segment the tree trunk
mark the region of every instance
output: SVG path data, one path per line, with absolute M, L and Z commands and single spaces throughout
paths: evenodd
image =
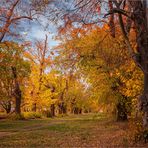
M 63 114 L 66 114 L 67 113 L 67 109 L 66 106 L 63 106 Z
M 32 111 L 35 112 L 37 111 L 37 104 L 35 103 L 33 103 Z
M 15 110 L 16 114 L 21 114 L 21 92 L 17 92 L 16 95 L 15 100 L 16 98 L 16 105 Z
M 8 115 L 11 111 L 11 101 L 8 101 L 8 104 L 6 110 L 6 111 Z
M 60 114 L 62 114 L 62 107 L 61 102 L 59 105 L 58 103 L 59 113 Z
M 80 108 L 76 107 L 74 109 L 74 114 L 79 114 L 79 109 Z
M 1 104 L 2 106 L 8 115 L 11 111 L 11 101 L 5 101 L 7 102 L 2 102 Z
M 51 104 L 50 109 L 51 117 L 54 117 L 55 115 L 55 104 Z M 53 85 L 51 88 L 51 93 L 54 93 L 55 91 L 55 87 Z M 54 97 L 54 96 L 52 96 L 51 98 L 53 101 Z
M 144 89 L 143 93 L 140 98 L 140 108 L 143 113 L 143 125 L 144 127 L 148 127 L 148 30 L 147 9 L 148 5 L 146 0 L 139 0 L 137 1 L 129 0 L 129 2 L 133 11 L 132 12 L 132 19 L 134 23 L 134 27 L 136 32 L 137 52 L 135 59 L 136 63 L 141 69 L 143 71 L 144 77 Z
M 140 98 L 140 105 L 141 109 L 143 112 L 144 113 L 143 118 L 143 125 L 144 127 L 148 127 L 148 73 L 145 73 L 144 76 L 144 89 L 143 94 Z
M 117 105 L 117 121 L 127 121 L 127 112 L 125 103 L 121 102 L 120 101 Z
M 82 109 L 80 107 L 79 112 L 79 114 L 82 114 Z
M 53 104 L 52 103 L 50 107 L 51 117 L 54 117 L 55 115 L 55 105 Z
M 59 109 L 59 114 L 66 114 L 66 107 L 64 103 L 65 102 L 62 102 L 58 105 Z
M 21 100 L 22 96 L 19 83 L 17 78 L 17 74 L 16 67 L 11 67 L 12 69 L 12 71 L 14 79 L 14 92 L 15 100 L 16 104 L 15 109 L 16 114 L 21 114 Z

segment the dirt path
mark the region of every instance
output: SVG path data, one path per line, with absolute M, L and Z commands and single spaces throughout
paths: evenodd
M 41 124 L 33 125 L 29 126 L 29 125 L 24 127 L 20 129 L 15 129 L 15 131 L 0 131 L 0 138 L 13 135 L 17 134 L 19 132 L 27 132 L 31 131 L 29 132 L 39 130 L 43 128 L 55 125 L 64 123 L 66 121 L 64 120 L 56 120 L 54 121 L 50 122 L 52 123 Z
M 16 134 L 16 132 L 0 132 L 0 138 L 12 135 Z
M 148 144 L 140 143 L 139 144 L 131 143 L 130 137 L 127 135 L 128 129 L 128 122 L 117 122 L 110 120 L 112 119 L 105 118 L 101 116 L 96 119 L 92 118 L 70 118 L 72 117 L 49 119 L 38 120 L 18 121 L 11 121 L 11 124 L 9 121 L 5 121 L 2 123 L 0 123 L 0 147 L 4 148 L 7 147 L 21 147 L 23 143 L 24 148 L 40 147 L 63 148 L 67 148 L 67 147 L 71 148 L 76 147 L 83 148 L 87 147 L 94 148 L 124 148 L 128 147 L 128 148 L 132 147 L 139 148 L 147 148 Z

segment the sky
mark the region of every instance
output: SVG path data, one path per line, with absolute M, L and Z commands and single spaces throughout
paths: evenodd
M 10 32 L 14 34 L 13 35 L 7 34 L 3 40 L 10 40 L 18 42 L 22 42 L 22 38 L 23 39 L 26 41 L 31 41 L 32 43 L 36 40 L 43 40 L 45 39 L 45 35 L 48 35 L 48 42 L 50 47 L 52 47 L 58 44 L 58 42 L 54 40 L 54 36 L 56 35 L 57 31 L 56 25 L 51 23 L 44 15 L 38 16 L 37 15 L 33 17 L 35 17 L 38 19 L 38 23 L 37 20 L 30 21 L 25 19 L 18 21 L 17 20 L 17 24 L 11 24 L 10 28 Z M 31 0 L 21 0 L 21 3 L 15 9 L 14 13 L 17 17 L 18 14 L 22 16 L 28 15 L 28 10 L 30 10 L 30 6 L 31 8 L 29 1 Z M 66 5 L 71 6 L 71 2 L 69 2 L 73 0 L 64 1 L 60 0 L 55 3 L 52 3 L 51 7 L 59 8 L 60 12 L 62 7 L 62 10 L 66 11 L 65 9 L 67 8 Z M 7 2 L 6 0 L 0 0 L 0 7 L 5 9 L 6 8 L 7 8 L 4 14 L 7 15 L 7 12 L 10 7 L 11 9 L 11 7 L 13 0 Z M 47 10 L 47 16 L 49 15 L 48 13 L 50 13 L 50 7 L 48 12 Z M 0 21 L 0 27 L 4 25 L 3 23 L 1 26 L 2 21 Z M 55 13 L 53 16 L 56 15 Z M 13 36 L 16 35 L 18 36 Z M 0 15 L 2 15 L 1 13 Z M 60 25 L 59 23 L 58 25 Z M 19 36 L 20 35 L 22 36 Z
M 54 38 L 57 32 L 57 29 L 55 25 L 53 24 L 49 24 L 48 28 L 46 30 L 45 28 L 45 24 L 46 26 L 47 22 L 43 20 L 41 25 L 40 23 L 39 25 L 39 23 L 34 21 L 29 23 L 25 23 L 22 25 L 24 25 L 26 29 L 21 32 L 21 34 L 25 40 L 30 40 L 28 41 L 34 42 L 36 40 L 41 40 L 41 41 L 45 39 L 45 35 L 48 35 L 48 43 L 50 47 L 53 47 L 57 45 L 58 43 L 58 42 L 54 40 Z

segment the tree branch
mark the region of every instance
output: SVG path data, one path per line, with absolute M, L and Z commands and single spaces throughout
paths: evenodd
M 12 19 L 11 18 L 11 22 L 13 22 L 20 19 L 27 19 L 32 20 L 34 19 L 30 16 L 18 16 L 20 17 L 16 17 Z
M 104 15 L 104 19 L 105 18 L 109 15 L 116 13 L 121 14 L 129 18 L 131 18 L 127 13 L 127 12 L 119 8 L 113 8 L 113 9 L 108 12 L 108 13 Z

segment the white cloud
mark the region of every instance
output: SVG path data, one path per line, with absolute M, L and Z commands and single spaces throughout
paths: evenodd
M 57 41 L 53 40 L 53 36 L 56 34 L 54 33 L 56 29 L 55 28 L 54 26 L 49 26 L 49 31 L 45 30 L 44 29 L 42 26 L 35 24 L 33 24 L 29 26 L 31 27 L 29 31 L 29 32 L 26 33 L 26 32 L 23 33 L 28 39 L 33 41 L 34 40 L 43 40 L 45 39 L 45 35 L 48 35 L 48 43 L 50 47 L 53 46 L 57 45 L 58 43 Z

